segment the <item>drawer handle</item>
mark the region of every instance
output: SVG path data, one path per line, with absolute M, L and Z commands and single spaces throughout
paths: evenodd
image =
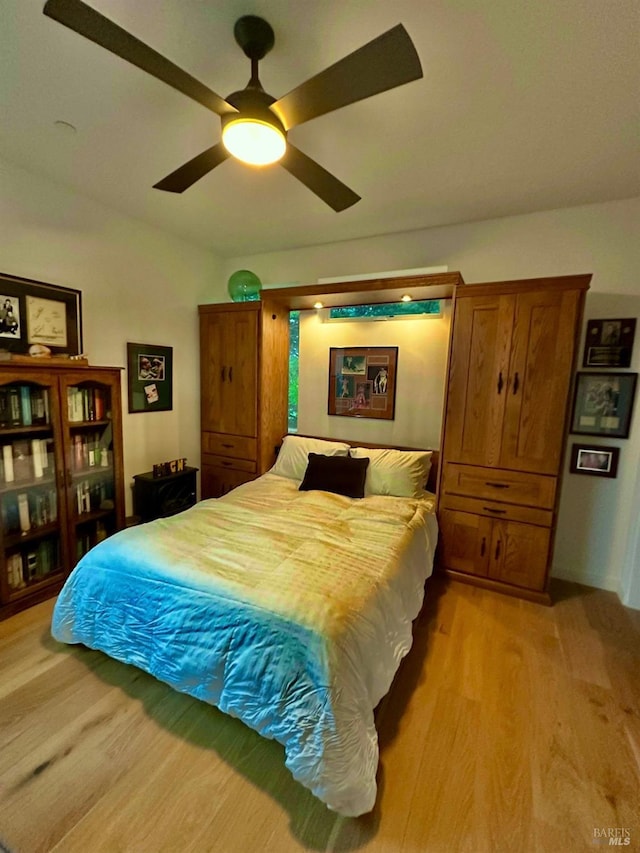
M 221 464 L 224 466 L 231 466 L 232 464 L 232 462 L 227 460 L 223 460 Z
M 488 507 L 484 506 L 483 509 L 488 512 L 496 514 L 506 514 L 507 510 Z
M 229 368 L 229 381 L 232 382 L 233 380 L 233 368 L 231 365 Z
M 497 385 L 497 393 L 500 394 L 502 390 L 504 382 L 503 381 L 502 372 L 500 371 L 499 373 Z
M 480 551 L 480 556 L 484 556 L 486 549 L 486 537 L 483 537 L 482 539 Z
M 513 386 L 513 394 L 516 395 L 519 387 L 519 379 L 518 372 L 515 373 L 515 374 Z
M 228 449 L 233 449 L 234 445 L 232 444 L 226 443 L 222 443 L 221 446 Z
M 496 545 L 495 556 L 495 560 L 498 560 L 500 553 L 501 542 L 502 541 L 498 540 Z
M 505 489 L 510 487 L 510 485 L 508 484 L 499 483 L 491 482 L 485 482 L 485 485 L 488 486 L 499 489 Z
M 224 384 L 225 380 L 226 366 L 222 366 L 221 371 L 221 380 Z

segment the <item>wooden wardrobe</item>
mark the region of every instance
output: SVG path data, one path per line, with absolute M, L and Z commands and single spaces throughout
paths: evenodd
M 548 575 L 551 562 L 572 383 L 585 295 L 591 276 L 585 275 L 465 286 L 456 291 L 443 430 L 443 446 L 438 506 L 440 529 L 439 564 L 447 573 L 459 579 L 541 602 L 548 602 Z
M 275 448 L 287 431 L 289 314 L 281 305 L 274 304 L 268 298 L 263 301 L 199 305 L 201 365 L 201 498 L 218 497 L 265 472 L 275 462 Z

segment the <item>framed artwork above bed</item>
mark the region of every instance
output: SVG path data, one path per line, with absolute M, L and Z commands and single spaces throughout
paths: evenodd
M 393 420 L 395 412 L 395 400 L 398 347 L 365 347 L 337 348 L 331 347 L 330 351 L 328 401 L 328 415 Z

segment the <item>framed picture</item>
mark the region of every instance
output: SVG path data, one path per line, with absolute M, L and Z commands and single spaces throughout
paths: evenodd
M 572 444 L 570 467 L 571 473 L 583 474 L 611 478 L 615 478 L 617 474 L 620 448 L 579 444 Z
M 172 347 L 133 343 L 127 343 L 128 399 L 129 413 L 172 410 Z
M 54 355 L 78 355 L 82 353 L 82 328 L 81 291 L 4 274 L 0 274 L 0 349 L 19 354 L 26 354 L 32 345 L 39 344 L 48 347 Z
M 623 438 L 628 438 L 637 378 L 637 373 L 582 373 L 577 374 L 571 426 L 571 432 L 575 434 L 608 436 Z
M 583 359 L 583 367 L 615 367 L 622 368 L 630 366 L 636 325 L 636 318 L 628 319 L 610 319 L 588 320 L 587 326 Z
M 398 347 L 365 347 L 363 348 L 330 348 L 328 404 L 328 415 L 393 420 L 395 409 L 396 378 Z

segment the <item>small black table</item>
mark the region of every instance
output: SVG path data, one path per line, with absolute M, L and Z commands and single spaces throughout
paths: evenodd
M 197 468 L 187 466 L 183 470 L 160 477 L 154 477 L 152 471 L 134 476 L 133 498 L 134 502 L 134 513 L 143 523 L 158 518 L 171 516 L 193 506 L 196 502 L 196 480 Z

